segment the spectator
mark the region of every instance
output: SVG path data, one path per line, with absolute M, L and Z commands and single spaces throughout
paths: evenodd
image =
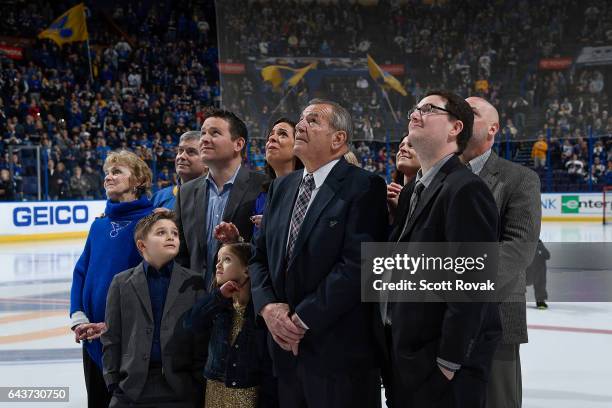
M 607 168 L 605 174 L 605 184 L 609 186 L 612 185 L 612 161 L 608 161 L 607 164 Z
M 503 133 L 509 135 L 511 140 L 515 141 L 519 132 L 517 128 L 515 126 L 512 119 L 507 119 L 506 124 L 506 125 L 503 130 Z
M 58 176 L 54 160 L 49 160 L 47 164 L 47 173 L 48 191 L 48 195 L 51 200 L 56 200 L 60 193 L 60 186 L 63 181 Z
M 602 163 L 600 157 L 595 157 L 594 160 L 593 167 L 592 165 L 591 171 L 592 179 L 593 183 L 597 183 L 601 181 L 601 180 L 605 174 L 606 170 L 606 166 Z
M 83 175 L 81 167 L 77 166 L 74 169 L 74 175 L 70 179 L 70 194 L 71 198 L 76 199 L 89 199 L 94 198 L 88 194 L 91 189 L 88 178 Z
M 526 123 L 526 114 L 529 109 L 529 104 L 526 99 L 521 97 L 517 97 L 513 103 L 512 107 L 514 110 L 514 120 L 516 127 L 522 131 L 524 131 Z
M 368 158 L 365 167 L 364 165 L 364 169 L 370 172 L 375 172 L 377 171 L 377 167 L 373 162 L 372 158 Z
M 160 190 L 172 184 L 172 179 L 171 181 L 168 167 L 164 166 L 162 169 L 162 171 L 158 174 L 157 187 Z
M 603 143 L 601 140 L 597 140 L 599 141 L 596 141 L 594 146 L 593 149 L 593 156 L 602 160 L 606 159 L 605 149 L 604 148 Z
M 0 201 L 15 201 L 15 191 L 14 184 L 10 178 L 10 172 L 6 169 L 0 169 Z
M 87 195 L 92 197 L 95 199 L 101 199 L 102 197 L 101 189 L 102 183 L 102 178 L 98 172 L 94 171 L 92 167 L 88 164 L 84 165 L 85 172 L 83 176 L 87 181 L 90 187 L 90 190 L 88 190 Z
M 576 154 L 573 154 L 570 160 L 565 163 L 566 168 L 573 181 L 577 181 L 584 178 L 585 174 L 585 163 L 581 160 L 580 160 Z
M 544 138 L 541 134 L 538 138 L 537 142 L 535 142 L 532 148 L 531 157 L 533 159 L 534 167 L 536 170 L 540 168 L 545 168 L 546 164 L 546 158 L 548 146 Z
M 565 162 L 569 159 L 570 159 L 573 153 L 573 147 L 569 139 L 565 139 L 562 147 L 562 151 L 561 156 L 564 162 Z

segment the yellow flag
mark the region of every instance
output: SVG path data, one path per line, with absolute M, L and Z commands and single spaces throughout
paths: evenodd
M 261 71 L 261 74 L 264 81 L 270 82 L 276 90 L 286 83 L 289 88 L 296 86 L 305 75 L 309 71 L 317 66 L 318 62 L 313 62 L 305 67 L 298 69 L 287 66 L 279 65 L 272 65 L 264 67 Z M 293 73 L 289 78 L 288 73 Z
M 390 74 L 382 70 L 380 67 L 373 59 L 370 55 L 367 55 L 368 67 L 369 73 L 373 80 L 382 86 L 392 89 L 399 93 L 403 96 L 407 96 L 407 92 L 396 78 Z
M 316 67 L 318 63 L 315 61 L 307 66 L 300 69 L 295 70 L 296 73 L 290 78 L 288 79 L 287 83 L 288 83 L 290 87 L 292 87 L 296 86 L 299 82 L 306 74 L 308 72 L 312 69 L 316 68 Z
M 38 38 L 47 38 L 54 41 L 60 46 L 66 43 L 80 41 L 84 41 L 88 39 L 88 34 L 85 15 L 85 8 L 83 3 L 82 3 L 70 9 L 54 21 L 49 28 L 41 32 L 38 36 Z
M 284 66 L 276 65 L 265 66 L 261 71 L 261 74 L 264 81 L 270 82 L 275 89 L 281 86 L 284 81 L 283 75 L 281 70 L 293 70 L 293 68 Z

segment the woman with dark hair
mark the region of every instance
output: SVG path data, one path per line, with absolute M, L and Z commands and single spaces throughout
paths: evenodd
M 296 123 L 288 118 L 282 117 L 274 122 L 268 134 L 265 153 L 266 163 L 264 170 L 270 180 L 262 185 L 262 191 L 256 199 L 254 211 L 251 220 L 254 225 L 254 237 L 258 233 L 266 201 L 267 193 L 272 182 L 278 177 L 282 177 L 294 171 L 304 167 L 302 162 L 293 153 L 293 148 L 295 141 L 295 127 Z M 217 239 L 224 243 L 236 242 L 240 234 L 233 224 L 224 222 L 215 228 L 215 235 Z
M 295 141 L 295 129 L 296 123 L 289 119 L 284 117 L 275 121 L 268 135 L 266 145 L 265 156 L 266 160 L 265 171 L 269 178 L 269 181 L 263 184 L 263 189 L 256 201 L 255 210 L 252 220 L 255 225 L 255 233 L 258 230 L 265 205 L 266 198 L 269 187 L 275 178 L 284 176 L 294 171 L 304 167 L 301 161 L 293 153 L 293 148 Z

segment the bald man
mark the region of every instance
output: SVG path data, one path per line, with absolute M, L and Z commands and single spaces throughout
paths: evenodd
M 474 111 L 474 124 L 473 133 L 461 158 L 471 170 L 483 179 L 493 194 L 500 214 L 501 236 L 501 247 L 498 280 L 498 285 L 503 291 L 505 300 L 500 307 L 503 335 L 493 359 L 487 393 L 487 407 L 504 408 L 515 408 L 522 406 L 522 390 L 519 348 L 521 343 L 527 343 L 526 306 L 525 294 L 526 286 L 525 270 L 534 257 L 540 232 L 541 218 L 540 181 L 536 173 L 528 168 L 501 158 L 492 149 L 495 137 L 499 129 L 499 116 L 495 107 L 480 97 L 471 97 L 466 99 Z

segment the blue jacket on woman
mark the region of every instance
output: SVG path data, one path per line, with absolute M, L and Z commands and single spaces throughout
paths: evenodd
M 208 356 L 204 371 L 205 378 L 222 382 L 229 388 L 246 388 L 260 385 L 259 402 L 259 407 L 272 407 L 277 405 L 277 398 L 276 381 L 272 375 L 272 363 L 268 353 L 266 344 L 267 330 L 263 322 L 257 322 L 252 302 L 246 308 L 244 323 L 234 343 L 230 344 L 230 336 L 233 319 L 233 312 L 232 299 L 223 298 L 219 289 L 215 288 L 212 292 L 203 297 L 186 316 L 184 325 L 197 333 L 203 333 L 211 330 L 208 348 Z
M 138 221 L 153 211 L 153 207 L 149 199 L 144 196 L 134 201 L 128 202 L 115 202 L 108 200 L 104 216 L 96 219 L 91 226 L 83 252 L 74 268 L 71 295 L 70 315 L 74 318 L 73 314 L 79 311 L 84 313 L 88 321 L 93 323 L 104 322 L 106 300 L 111 281 L 116 274 L 139 264 L 143 260 L 134 243 L 134 229 Z M 102 370 L 102 346 L 99 340 L 83 342 L 90 356 Z

